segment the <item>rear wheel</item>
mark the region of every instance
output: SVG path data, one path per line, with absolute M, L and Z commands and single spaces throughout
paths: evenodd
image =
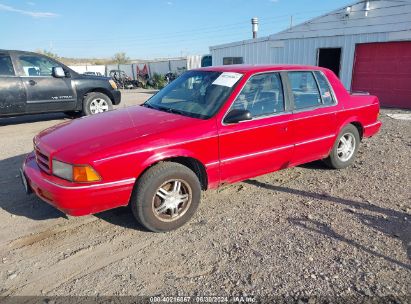
M 112 102 L 108 96 L 102 93 L 96 92 L 92 92 L 87 94 L 86 94 L 83 101 L 83 115 L 92 115 L 112 110 L 113 108 Z
M 137 182 L 130 203 L 133 214 L 140 224 L 150 231 L 157 232 L 164 232 L 176 229 L 188 222 L 194 214 L 197 209 L 200 202 L 201 194 L 201 188 L 199 180 L 194 172 L 181 164 L 169 162 L 164 162 L 156 165 L 145 172 Z
M 330 154 L 328 158 L 324 160 L 326 164 L 330 167 L 334 169 L 341 169 L 345 168 L 349 166 L 354 162 L 355 158 L 360 142 L 360 138 L 359 133 L 356 127 L 350 124 L 344 127 L 338 136 L 336 141 Z

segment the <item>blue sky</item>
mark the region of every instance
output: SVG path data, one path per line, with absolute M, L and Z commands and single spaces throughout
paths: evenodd
M 209 46 L 251 38 L 250 18 L 258 16 L 260 20 L 259 37 L 281 31 L 289 26 L 291 14 L 296 24 L 352 3 L 352 0 L 193 0 L 120 0 L 116 1 L 88 0 L 34 0 L 30 1 L 10 0 L 0 0 L 0 49 L 15 49 L 28 50 L 45 49 L 66 57 L 94 57 L 98 58 L 110 57 L 117 52 L 126 52 L 130 58 L 153 58 L 194 54 L 207 54 Z

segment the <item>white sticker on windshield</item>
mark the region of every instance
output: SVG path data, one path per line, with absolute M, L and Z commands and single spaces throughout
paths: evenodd
M 242 76 L 243 75 L 238 73 L 232 72 L 224 72 L 211 84 L 215 85 L 219 85 L 228 87 L 232 87 Z

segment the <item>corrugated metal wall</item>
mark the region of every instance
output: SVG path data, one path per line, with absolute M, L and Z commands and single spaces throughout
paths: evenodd
M 293 39 L 280 41 L 267 41 L 231 47 L 215 49 L 212 53 L 213 59 L 213 65 L 222 65 L 222 61 L 224 57 L 234 57 L 239 56 L 244 58 L 244 63 L 251 64 L 298 64 L 317 65 L 317 53 L 319 48 L 327 48 L 331 47 L 342 48 L 342 52 L 340 78 L 346 88 L 350 90 L 355 49 L 356 43 L 377 42 L 387 41 L 388 37 L 387 33 L 374 33 L 372 34 L 366 34 L 331 37 L 323 37 L 299 39 Z
M 177 58 L 172 58 L 165 60 L 158 60 L 148 61 L 140 63 L 126 64 L 110 64 L 106 66 L 103 65 L 99 66 L 94 65 L 84 66 L 69 66 L 74 70 L 80 73 L 83 73 L 87 71 L 96 71 L 100 72 L 104 75 L 108 76 L 111 70 L 120 70 L 124 71 L 127 75 L 133 79 L 136 79 L 137 75 L 137 66 L 142 70 L 146 66 L 151 77 L 156 73 L 162 75 L 164 75 L 170 71 L 174 73 L 180 74 L 187 70 L 193 69 L 201 67 L 201 60 L 202 56 L 198 55 L 193 55 L 185 57 Z
M 371 1 L 371 9 L 366 17 L 363 7 L 365 2 L 360 2 L 352 6 L 352 12 L 347 18 L 345 9 L 335 11 L 297 26 L 289 30 L 268 37 L 231 43 L 210 48 L 213 60 L 213 65 L 223 65 L 223 57 L 243 57 L 244 63 L 253 64 L 300 64 L 317 65 L 317 49 L 331 47 L 342 48 L 340 78 L 346 88 L 350 90 L 356 43 L 360 43 L 394 41 L 399 40 L 411 40 L 411 1 L 392 1 L 383 0 L 379 1 Z
M 285 45 L 284 48 L 273 48 L 270 63 L 300 64 L 317 65 L 317 53 L 319 48 L 330 48 L 328 47 L 342 48 L 340 79 L 346 88 L 350 89 L 355 51 L 355 46 L 357 43 L 376 42 L 380 42 L 387 41 L 387 33 L 378 33 L 374 34 L 367 34 L 343 36 L 331 37 L 324 37 L 300 39 L 293 39 L 285 41 Z

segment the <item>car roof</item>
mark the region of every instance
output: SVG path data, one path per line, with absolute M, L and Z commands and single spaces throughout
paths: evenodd
M 242 74 L 249 73 L 255 73 L 271 71 L 298 70 L 325 70 L 325 69 L 317 66 L 303 65 L 293 65 L 289 64 L 271 65 L 259 64 L 253 65 L 241 64 L 236 65 L 213 66 L 197 69 L 196 70 L 208 71 L 231 72 L 244 73 Z

